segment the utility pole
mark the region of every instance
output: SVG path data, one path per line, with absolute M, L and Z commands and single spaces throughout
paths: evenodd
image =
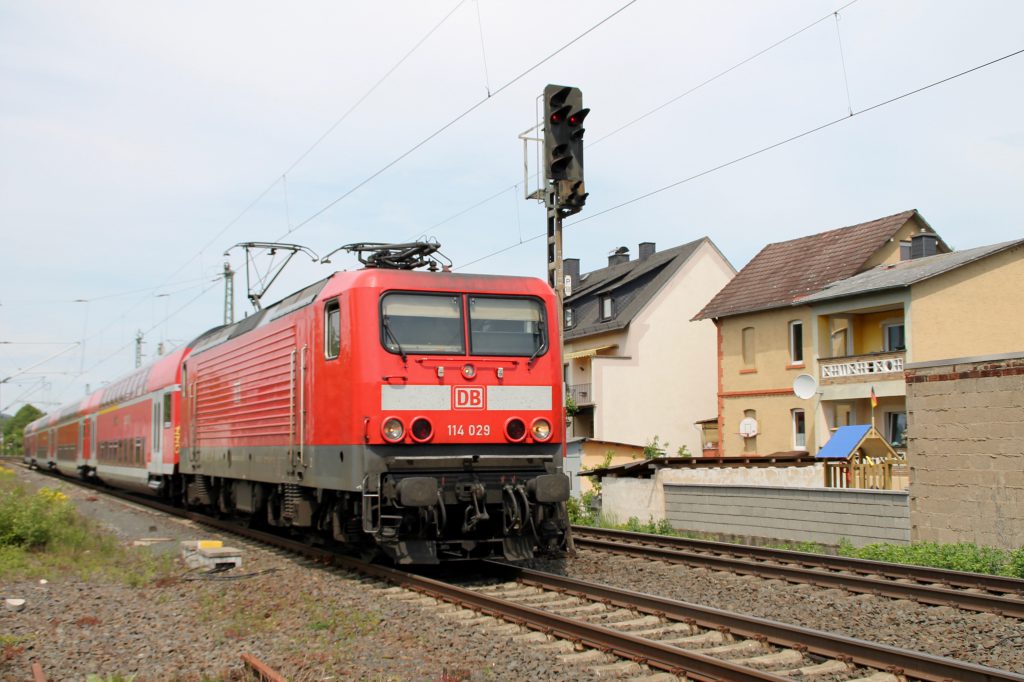
M 232 270 L 229 262 L 225 262 L 223 271 L 224 277 L 224 307 L 223 324 L 228 325 L 234 323 L 234 290 L 233 283 L 234 271 Z
M 135 369 L 142 367 L 142 347 L 144 336 L 142 331 L 138 329 L 135 339 Z

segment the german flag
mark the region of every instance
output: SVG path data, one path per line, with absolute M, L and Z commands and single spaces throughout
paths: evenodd
M 873 385 L 870 389 L 870 399 L 872 408 L 876 408 L 878 406 L 878 402 Z

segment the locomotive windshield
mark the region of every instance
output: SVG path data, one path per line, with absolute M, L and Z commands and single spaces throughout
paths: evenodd
M 469 296 L 470 343 L 471 353 L 477 355 L 497 355 L 534 356 L 544 347 L 543 309 L 539 300 L 527 298 L 508 298 Z
M 381 299 L 381 341 L 388 351 L 404 356 L 411 353 L 465 354 L 466 345 L 463 306 L 468 305 L 470 353 L 474 355 L 506 355 L 534 357 L 547 347 L 544 323 L 544 310 L 541 300 L 524 297 L 465 296 L 415 293 L 387 293 Z
M 388 350 L 398 354 L 419 353 L 463 354 L 465 350 L 461 296 L 427 294 L 389 293 L 382 298 L 381 311 L 382 340 Z

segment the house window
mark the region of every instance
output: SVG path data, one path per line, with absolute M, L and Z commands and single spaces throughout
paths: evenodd
M 905 328 L 903 322 L 888 324 L 883 325 L 884 351 L 900 351 L 905 350 Z
M 804 364 L 803 353 L 803 322 L 798 320 L 789 322 L 790 365 L 800 365 Z
M 613 309 L 612 304 L 612 298 L 609 296 L 604 296 L 600 298 L 601 312 L 601 320 L 608 320 L 612 318 Z
M 744 366 L 751 367 L 755 365 L 755 331 L 753 327 L 747 327 L 742 330 L 742 353 Z
M 563 313 L 564 311 L 564 324 L 565 328 L 570 328 L 574 325 L 574 321 L 573 308 L 569 307 L 565 307 Z
M 900 261 L 905 261 L 911 259 L 911 241 L 901 241 L 899 247 L 899 251 Z
M 885 435 L 886 439 L 895 447 L 906 447 L 906 441 L 907 420 L 905 412 L 887 412 L 885 415 L 886 430 Z
M 793 409 L 791 413 L 793 432 L 793 445 L 796 450 L 806 450 L 806 430 L 805 411 L 802 409 Z

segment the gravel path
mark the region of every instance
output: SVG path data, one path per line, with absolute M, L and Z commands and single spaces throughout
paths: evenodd
M 769 618 L 786 623 L 843 634 L 856 638 L 976 663 L 1024 674 L 1024 621 L 946 607 L 927 606 L 908 601 L 848 593 L 844 591 L 758 578 L 584 550 L 570 563 L 535 561 L 531 566 L 542 570 L 717 608 Z
M 0 586 L 3 596 L 27 599 L 23 612 L 0 608 L 0 680 L 31 681 L 31 661 L 39 661 L 50 681 L 84 681 L 92 673 L 106 680 L 116 675 L 139 682 L 242 680 L 240 654 L 249 652 L 294 682 L 309 680 L 433 681 L 597 679 L 586 670 L 567 674 L 556 653 L 493 632 L 487 624 L 472 626 L 441 616 L 434 607 L 382 592 L 388 585 L 365 580 L 182 521 L 17 468 L 18 476 L 32 487 L 56 487 L 69 496 L 83 513 L 102 522 L 129 545 L 141 542 L 136 551 L 178 552 L 180 540 L 217 539 L 243 550 L 243 566 L 226 573 L 252 576 L 233 580 L 198 580 L 182 564 L 178 578 L 157 586 L 134 588 L 99 578 L 90 582 L 52 576 L 45 585 L 34 579 Z

